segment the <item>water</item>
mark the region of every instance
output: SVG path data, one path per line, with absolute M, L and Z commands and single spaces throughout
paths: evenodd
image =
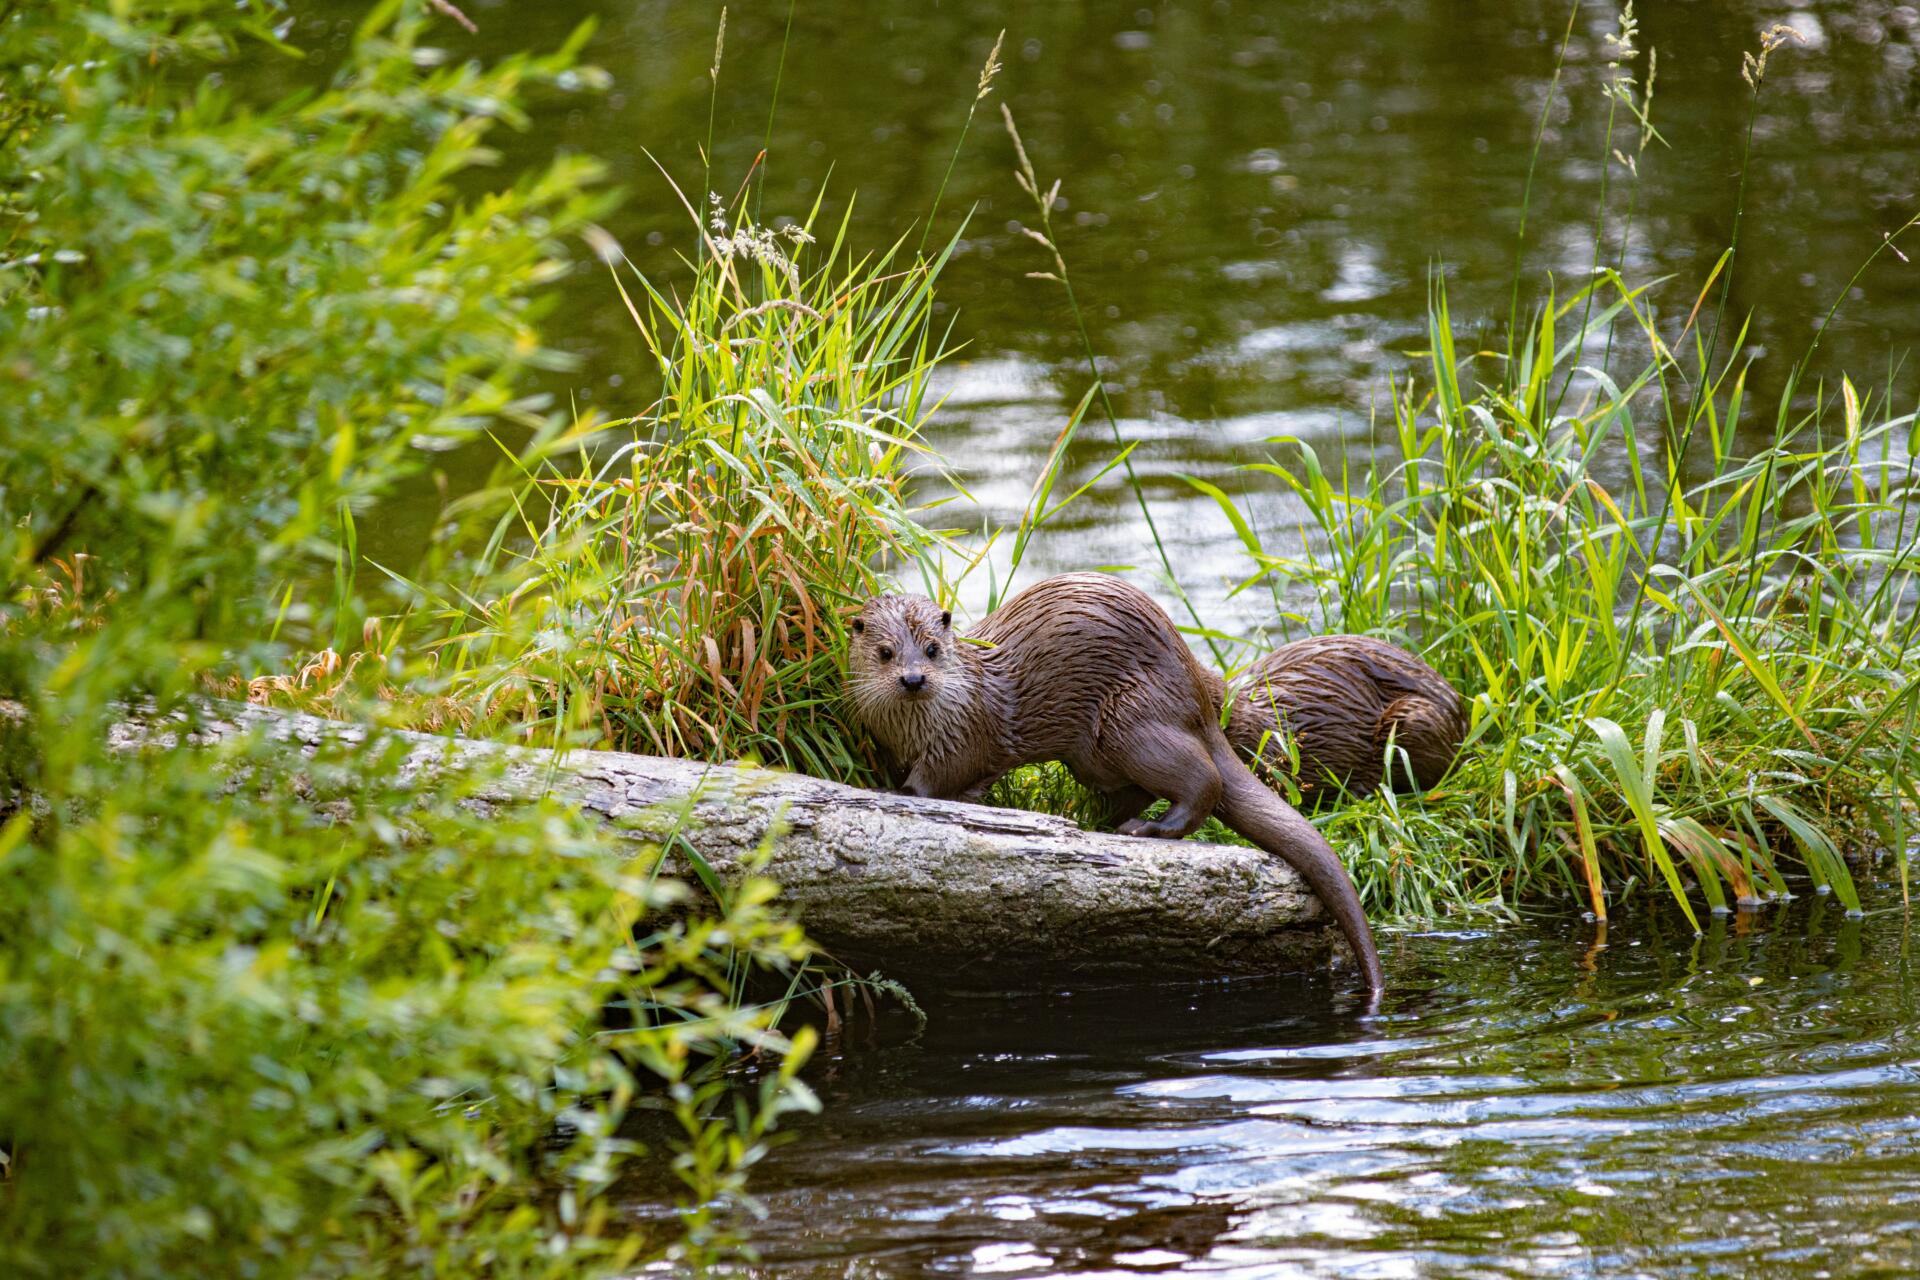
M 1060 289 L 1024 276 L 1049 264 L 1019 227 L 1033 220 L 996 107 L 1011 105 L 1043 182 L 1064 181 L 1057 223 L 1091 334 L 1174 559 L 1209 622 L 1231 627 L 1271 622 L 1272 602 L 1225 595 L 1247 567 L 1225 518 L 1178 478 L 1197 474 L 1250 497 L 1256 522 L 1282 547 L 1300 515 L 1274 482 L 1249 482 L 1234 466 L 1266 455 L 1275 434 L 1313 441 L 1329 467 L 1363 449 L 1389 375 L 1419 368 L 1429 274 L 1444 271 L 1463 335 L 1504 330 L 1529 150 L 1570 8 L 1561 0 L 1466 6 L 1437 0 L 1339 0 L 1261 5 L 1213 0 L 1026 5 L 951 0 L 908 6 L 796 3 L 770 145 L 763 214 L 803 215 L 824 187 L 827 223 L 856 195 L 855 241 L 881 248 L 926 216 L 995 32 L 1006 27 L 1005 66 L 958 161 L 935 237 L 973 213 L 940 295 L 963 351 L 943 384 L 951 396 L 932 433 L 983 508 L 951 511 L 960 526 L 1014 519 L 1054 435 L 1090 381 Z M 1863 257 L 1920 204 L 1920 9 L 1908 4 L 1699 0 L 1641 6 L 1641 46 L 1659 51 L 1653 117 L 1668 145 L 1649 145 L 1637 194 L 1614 163 L 1604 256 L 1637 282 L 1672 276 L 1650 295 L 1672 337 L 1728 241 L 1749 94 L 1738 69 L 1760 26 L 1790 20 L 1808 41 L 1775 54 L 1757 122 L 1741 263 L 1734 273 L 1729 315 L 1754 314 L 1749 433 L 1770 430 L 1772 394 Z M 632 196 L 609 226 L 641 267 L 670 281 L 690 233 L 649 152 L 698 200 L 718 4 L 624 0 L 470 0 L 479 38 L 445 28 L 448 48 L 492 53 L 556 43 L 584 16 L 601 23 L 587 54 L 615 79 L 608 95 L 544 98 L 526 135 L 501 135 L 509 171 L 570 148 L 603 155 Z M 1583 5 L 1541 152 L 1529 218 L 1523 308 L 1555 277 L 1568 292 L 1589 272 L 1604 169 L 1608 45 L 1618 6 Z M 731 6 L 713 132 L 713 188 L 732 194 L 762 147 L 788 5 L 764 0 Z M 591 271 L 570 280 L 548 335 L 583 361 L 550 390 L 618 415 L 645 400 L 643 352 L 613 288 Z M 1920 333 L 1920 266 L 1886 255 L 1858 283 L 1823 345 L 1822 371 L 1878 386 Z M 1106 484 L 1034 546 L 1030 572 L 1155 562 L 1130 495 Z M 427 482 L 362 532 L 375 558 L 407 559 L 441 499 Z M 359 0 L 302 4 L 295 36 L 327 62 L 364 9 Z M 489 447 L 444 461 L 455 494 L 494 461 Z M 1114 451 L 1104 429 L 1086 432 L 1073 466 L 1087 475 Z M 1893 379 L 1907 408 L 1920 385 L 1905 368 Z
M 752 1229 L 767 1274 L 781 1277 L 1184 1274 L 1265 1277 L 1816 1276 L 1920 1274 L 1920 1005 L 1898 896 L 1881 887 L 1878 912 L 1853 922 L 1817 899 L 1717 921 L 1697 940 L 1674 915 L 1637 916 L 1604 936 L 1578 920 L 1549 920 L 1497 931 L 1384 935 L 1391 991 L 1379 1016 L 1361 1018 L 1342 993 L 1310 979 L 945 1003 L 916 1042 L 848 1048 L 815 1073 L 825 1105 L 755 1176 L 768 1216 Z

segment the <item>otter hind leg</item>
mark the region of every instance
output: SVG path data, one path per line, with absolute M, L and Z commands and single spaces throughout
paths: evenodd
M 1118 827 L 1121 834 L 1153 838 L 1182 839 L 1200 827 L 1218 804 L 1222 784 L 1206 743 L 1194 734 L 1171 725 L 1154 725 L 1134 729 L 1116 754 L 1120 769 L 1136 788 L 1169 801 L 1171 806 L 1160 818 L 1149 821 L 1136 816 Z
M 1105 807 L 1104 821 L 1109 826 L 1120 827 L 1132 821 L 1153 804 L 1156 798 L 1152 793 L 1138 786 L 1127 785 L 1100 793 Z

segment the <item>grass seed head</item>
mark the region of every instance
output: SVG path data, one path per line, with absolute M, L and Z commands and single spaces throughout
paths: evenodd
M 979 76 L 976 98 L 976 102 L 984 99 L 990 91 L 993 80 L 1001 69 L 1000 54 L 1006 30 L 1002 29 L 997 37 Z
M 1756 93 L 1764 80 L 1769 59 L 1772 53 L 1791 41 L 1802 44 L 1806 42 L 1805 36 L 1795 28 L 1785 23 L 1775 23 L 1760 33 L 1761 44 L 1758 53 L 1750 52 L 1743 53 L 1742 78 Z

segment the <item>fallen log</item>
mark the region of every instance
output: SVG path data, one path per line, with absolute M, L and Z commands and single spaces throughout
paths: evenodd
M 763 846 L 772 849 L 763 873 L 781 885 L 783 897 L 814 940 L 846 964 L 949 988 L 1004 982 L 1055 987 L 1082 979 L 1184 979 L 1267 974 L 1321 967 L 1342 944 L 1318 901 L 1290 867 L 1256 849 L 1091 833 L 1064 819 L 1019 811 L 876 792 L 768 769 L 601 751 L 565 752 L 386 730 L 223 701 L 204 705 L 192 735 L 201 741 L 258 730 L 311 754 L 326 742 L 358 743 L 372 732 L 389 733 L 409 746 L 396 777 L 402 786 L 422 783 L 441 769 L 471 770 L 483 779 L 478 802 L 506 804 L 549 793 L 613 824 L 632 839 L 661 838 L 676 825 L 722 879 L 740 875 Z M 180 724 L 133 718 L 113 730 L 115 745 L 128 749 L 174 744 Z

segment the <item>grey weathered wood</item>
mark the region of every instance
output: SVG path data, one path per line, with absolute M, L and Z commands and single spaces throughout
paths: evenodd
M 1325 964 L 1338 939 L 1317 900 L 1287 865 L 1255 849 L 1090 833 L 1063 819 L 1006 809 L 885 794 L 770 770 L 601 751 L 553 752 L 474 740 L 396 732 L 409 746 L 402 783 L 447 768 L 479 768 L 483 803 L 506 803 L 549 792 L 642 838 L 662 836 L 677 823 L 720 876 L 735 876 L 772 835 L 768 874 L 815 941 L 848 964 L 960 985 L 1013 978 L 1044 986 L 1086 977 L 1216 977 L 1294 971 Z M 324 741 L 363 741 L 367 727 L 232 703 L 207 704 L 195 736 L 220 737 L 257 728 L 311 752 Z M 134 718 L 114 730 L 118 745 L 129 748 L 174 743 L 168 726 Z

